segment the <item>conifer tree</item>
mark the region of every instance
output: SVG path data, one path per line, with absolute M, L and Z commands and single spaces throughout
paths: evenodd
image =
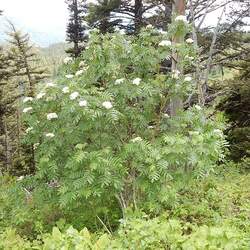
M 68 9 L 70 13 L 69 22 L 68 21 L 67 31 L 66 29 L 67 36 L 66 40 L 71 43 L 73 43 L 73 47 L 67 50 L 65 51 L 70 54 L 75 58 L 79 56 L 81 52 L 84 48 L 84 43 L 87 39 L 87 35 L 86 32 L 87 28 L 84 21 L 84 17 L 86 12 L 86 7 L 83 1 L 84 0 L 65 0 L 68 5 Z
M 29 96 L 33 97 L 35 93 L 35 87 L 40 81 L 46 77 L 46 69 L 42 68 L 39 64 L 39 60 L 35 52 L 33 47 L 30 43 L 29 34 L 23 34 L 15 28 L 15 26 L 9 21 L 10 26 L 10 30 L 7 34 L 9 35 L 10 53 L 13 62 L 13 66 L 15 70 L 15 76 L 21 77 L 24 84 L 24 87 L 26 91 L 25 94 Z
M 9 160 L 7 155 L 6 154 L 6 141 L 5 120 L 6 106 L 3 100 L 4 96 L 4 94 L 3 89 L 7 79 L 8 79 L 9 75 L 7 68 L 8 68 L 8 63 L 6 56 L 5 56 L 2 48 L 0 46 L 0 165 L 3 170 L 4 164 L 7 166 L 9 165 Z
M 10 31 L 8 32 L 9 38 L 9 54 L 11 61 L 11 75 L 12 81 L 9 81 L 8 88 L 13 88 L 18 97 L 25 96 L 34 97 L 37 84 L 47 76 L 45 69 L 39 65 L 39 60 L 37 55 L 33 47 L 30 43 L 28 34 L 23 34 L 15 28 L 15 26 L 9 21 L 10 27 Z M 26 157 L 29 166 L 28 172 L 33 172 L 35 169 L 34 150 L 32 145 L 30 148 L 21 148 L 20 141 L 20 137 L 23 131 L 26 128 L 21 126 L 20 97 L 15 107 L 14 120 L 12 116 L 12 123 L 8 123 L 9 127 L 14 123 L 12 130 L 15 137 L 12 141 L 16 143 L 14 147 L 19 157 L 22 156 L 25 161 Z M 19 162 L 22 160 L 19 158 Z
M 151 24 L 158 28 L 165 30 L 167 26 L 171 19 L 171 9 L 172 9 L 170 0 L 157 0 L 159 1 L 152 0 L 148 1 L 138 0 L 133 1 L 127 0 L 100 0 L 94 3 L 90 3 L 89 8 L 89 14 L 87 19 L 90 26 L 97 27 L 99 28 L 101 33 L 111 32 L 116 27 L 125 30 L 129 34 L 135 34 L 139 32 L 141 28 L 147 26 L 145 25 Z
M 5 110 L 3 102 L 3 86 L 5 83 L 6 78 L 8 78 L 7 65 L 7 61 L 5 55 L 4 55 L 2 47 L 0 47 L 0 174 L 2 171 L 4 166 L 3 163 L 7 164 L 8 161 L 6 155 L 4 151 L 5 147 L 5 142 L 4 117 Z M 2 13 L 2 10 L 0 10 L 0 17 Z
M 98 28 L 102 34 L 104 34 L 108 32 L 113 32 L 115 27 L 119 26 L 119 23 L 120 25 L 122 21 L 120 18 L 116 18 L 115 15 L 115 10 L 119 8 L 120 4 L 120 0 L 99 0 L 96 2 L 91 2 L 88 7 L 89 8 L 89 12 L 86 19 L 90 26 L 93 27 Z
M 12 74 L 13 73 L 10 68 L 11 67 L 10 56 L 0 45 L 0 173 L 7 170 L 8 172 L 11 168 L 12 164 L 12 156 L 10 139 L 8 126 L 7 121 L 9 117 L 14 111 L 13 105 L 17 98 L 14 90 L 9 85 L 9 81 Z M 0 9 L 0 15 L 3 13 Z
M 18 94 L 16 91 L 16 86 L 14 82 L 11 82 L 11 78 L 13 73 L 11 62 L 11 58 L 9 54 L 0 47 L 0 165 L 1 171 L 10 171 L 12 166 L 13 160 L 13 142 L 15 141 L 10 138 L 14 135 L 13 129 L 8 125 L 12 124 L 13 126 L 13 122 L 10 122 L 15 115 L 16 107 L 16 102 L 18 98 Z M 14 138 L 15 140 L 15 135 Z

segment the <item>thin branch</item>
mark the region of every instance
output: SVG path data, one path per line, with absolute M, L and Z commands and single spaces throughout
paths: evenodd
M 224 13 L 226 9 L 226 5 L 225 5 L 218 20 L 216 28 L 215 28 L 213 36 L 212 41 L 210 48 L 208 60 L 207 65 L 206 71 L 204 79 L 205 79 L 204 82 L 204 87 L 206 87 L 208 80 L 209 75 L 211 68 L 212 60 L 214 49 L 216 42 L 219 29 L 220 23 L 222 19 Z
M 97 216 L 97 217 L 100 222 L 108 233 L 111 235 L 112 235 L 112 234 L 108 228 L 98 215 Z
M 195 77 L 196 85 L 198 90 L 198 94 L 199 104 L 201 104 L 202 105 L 205 101 L 204 93 L 202 88 L 202 84 L 200 80 L 200 72 L 201 72 L 200 68 L 200 64 L 196 58 L 196 70 Z M 198 42 L 197 33 L 195 25 L 195 20 L 193 4 L 192 0 L 190 0 L 190 12 L 192 20 L 192 32 L 194 43 L 195 48 L 198 52 Z M 189 103 L 191 100 L 192 96 L 192 94 L 188 100 Z

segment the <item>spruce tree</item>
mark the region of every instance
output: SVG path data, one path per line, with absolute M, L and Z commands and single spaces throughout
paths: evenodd
M 0 47 L 0 171 L 2 172 L 6 171 L 10 171 L 13 165 L 13 148 L 14 150 L 13 144 L 15 139 L 13 127 L 8 125 L 13 125 L 12 119 L 15 115 L 16 107 L 16 102 L 18 98 L 18 94 L 16 91 L 16 87 L 15 83 L 11 81 L 11 79 L 13 72 L 11 62 L 11 58 L 9 54 Z
M 84 0 L 66 0 L 70 14 L 69 20 L 66 32 L 67 33 L 67 37 L 66 39 L 69 43 L 73 43 L 73 47 L 65 51 L 74 57 L 75 59 L 79 56 L 81 52 L 84 48 L 84 43 L 87 39 L 87 33 L 86 35 L 87 28 L 85 24 L 84 19 L 86 12 L 86 7 L 83 1 Z
M 28 34 L 23 34 L 15 28 L 15 26 L 9 21 L 10 26 L 10 30 L 7 34 L 9 35 L 9 52 L 11 67 L 11 81 L 9 81 L 9 87 L 14 89 L 18 96 L 24 96 L 35 97 L 36 87 L 40 81 L 46 78 L 47 76 L 46 70 L 40 66 L 38 56 L 30 42 Z M 13 132 L 12 134 L 16 137 L 11 141 L 15 142 L 15 151 L 18 155 L 18 159 L 16 164 L 19 166 L 22 158 L 22 162 L 25 162 L 26 168 L 28 165 L 28 169 L 25 170 L 26 173 L 35 172 L 35 167 L 34 150 L 32 144 L 29 148 L 21 146 L 21 135 L 25 129 L 25 124 L 21 127 L 21 121 L 20 103 L 21 99 L 19 98 L 16 104 L 15 109 L 14 118 L 11 116 L 12 120 L 9 120 L 9 126 Z
M 11 57 L 0 45 L 0 173 L 11 170 L 13 158 L 12 160 L 12 149 L 8 124 L 9 117 L 15 112 L 14 104 L 18 97 L 15 92 L 15 88 L 13 88 L 13 84 L 10 85 L 10 79 L 13 73 L 11 67 Z M 0 9 L 0 15 L 3 13 Z
M 87 22 L 89 23 L 90 27 L 98 28 L 102 34 L 104 34 L 108 32 L 113 32 L 115 27 L 119 26 L 120 25 L 122 21 L 120 18 L 116 18 L 115 14 L 115 10 L 119 8 L 120 4 L 120 0 L 98 0 L 98 1 L 94 3 L 94 2 L 89 3 L 89 7 L 88 5 L 89 10 L 88 14 L 86 18 Z
M 40 66 L 38 57 L 33 47 L 30 42 L 29 34 L 23 34 L 15 28 L 15 26 L 9 21 L 10 27 L 10 31 L 7 33 L 9 37 L 8 41 L 10 45 L 10 54 L 12 58 L 13 67 L 15 70 L 15 75 L 22 79 L 24 86 L 26 95 L 33 97 L 35 93 L 35 88 L 38 83 L 47 76 L 46 69 Z
M 5 138 L 6 138 L 5 133 L 5 111 L 6 113 L 5 105 L 3 101 L 4 96 L 3 89 L 3 88 L 6 83 L 7 78 L 8 80 L 8 75 L 9 75 L 7 70 L 8 64 L 5 62 L 7 62 L 6 57 L 3 52 L 3 50 L 0 46 L 0 161 L 1 173 L 5 163 L 5 166 L 7 166 L 9 161 L 7 155 L 6 157 L 6 153 Z
M 128 0 L 101 0 L 89 4 L 89 14 L 87 20 L 90 26 L 99 28 L 101 33 L 112 32 L 116 27 L 125 30 L 129 34 L 137 34 L 141 28 L 151 24 L 156 27 L 165 30 L 169 22 L 170 24 L 171 16 L 172 4 L 171 0 L 157 0 L 159 1 L 151 0 L 147 1 L 139 0 L 132 1 Z

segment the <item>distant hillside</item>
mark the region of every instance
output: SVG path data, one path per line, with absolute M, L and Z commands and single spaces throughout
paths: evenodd
M 48 71 L 54 77 L 57 73 L 59 68 L 62 64 L 63 63 L 63 59 L 67 56 L 65 52 L 65 51 L 70 45 L 66 43 L 62 42 L 58 43 L 56 43 L 51 45 L 47 47 L 42 47 L 35 45 L 34 48 L 35 52 L 38 54 L 39 59 L 41 63 Z M 0 45 L 7 49 L 9 45 L 5 42 L 0 43 Z
M 45 47 L 40 47 L 41 53 L 43 53 L 45 55 L 50 56 L 51 54 L 59 56 L 65 56 L 65 50 L 70 46 L 66 43 L 62 42 L 60 43 L 56 43 L 50 45 L 50 46 L 43 48 Z
M 44 48 L 42 47 L 37 47 L 38 52 L 40 55 L 42 62 L 43 65 L 47 68 L 48 68 L 49 72 L 54 76 L 56 75 L 60 66 L 63 62 L 63 60 L 66 56 L 65 50 L 69 47 L 69 45 L 65 43 L 61 42 L 62 43 L 56 43 Z
M 56 43 L 51 45 L 47 47 L 39 47 L 40 52 L 41 50 L 42 55 L 49 57 L 65 57 L 66 55 L 65 51 L 69 46 L 69 45 L 63 42 L 59 42 L 61 43 Z

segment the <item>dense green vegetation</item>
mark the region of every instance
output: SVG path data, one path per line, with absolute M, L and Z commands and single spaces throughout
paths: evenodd
M 249 109 L 249 58 L 245 57 L 249 50 L 248 34 L 232 31 L 235 40 L 224 49 L 221 39 L 229 34 L 216 28 L 212 33 L 197 31 L 189 24 L 176 5 L 166 32 L 151 25 L 143 25 L 151 18 L 126 26 L 127 34 L 115 30 L 116 23 L 111 23 L 111 6 L 116 9 L 118 2 L 90 5 L 89 23 L 102 28 L 89 30 L 88 37 L 77 38 L 88 26 L 79 24 L 86 6 L 74 6 L 82 2 L 68 1 L 71 14 L 68 32 L 74 47 L 66 50 L 74 57 L 65 57 L 63 44 L 40 51 L 31 47 L 28 35 L 24 35 L 11 24 L 10 43 L 0 52 L 0 111 L 0 250 L 39 249 L 58 250 L 90 249 L 187 250 L 246 250 L 250 249 L 250 236 Z M 115 12 L 126 11 L 130 4 L 124 3 Z M 202 43 L 205 36 L 213 40 L 211 47 L 207 46 L 207 41 Z M 100 16 L 107 21 L 96 22 Z M 207 7 L 202 2 L 197 8 Z M 152 24 L 158 24 L 153 15 Z M 216 44 L 217 32 L 221 32 Z M 203 44 L 199 48 L 198 41 Z M 102 13 L 108 7 L 108 12 Z
M 16 211 L 13 220 L 16 230 L 8 229 L 1 235 L 0 247 L 4 249 L 107 249 L 249 249 L 250 239 L 250 226 L 249 219 L 250 203 L 249 174 L 240 171 L 240 165 L 221 165 L 221 171 L 203 180 L 191 180 L 180 176 L 173 181 L 169 183 L 172 191 L 168 198 L 168 206 L 161 215 L 154 217 L 148 215 L 143 212 L 130 213 L 128 219 L 122 221 L 117 232 L 111 232 L 100 225 L 99 233 L 91 233 L 86 229 L 78 231 L 69 226 L 66 220 L 71 220 L 67 215 L 56 223 L 52 223 L 52 219 L 53 213 L 43 208 L 39 215 L 32 214 L 28 223 L 26 221 L 26 228 L 32 224 L 35 217 L 37 222 L 33 226 L 37 232 L 44 232 L 46 225 L 43 219 L 49 220 L 55 227 L 50 234 L 44 233 L 38 239 L 29 241 L 19 236 L 26 233 L 22 219 L 25 214 Z M 3 198 L 7 202 L 8 197 L 1 196 L 1 215 L 7 216 L 3 212 Z M 78 221 L 74 226 L 79 228 L 83 225 Z M 80 211 L 74 215 L 80 218 L 81 214 Z

